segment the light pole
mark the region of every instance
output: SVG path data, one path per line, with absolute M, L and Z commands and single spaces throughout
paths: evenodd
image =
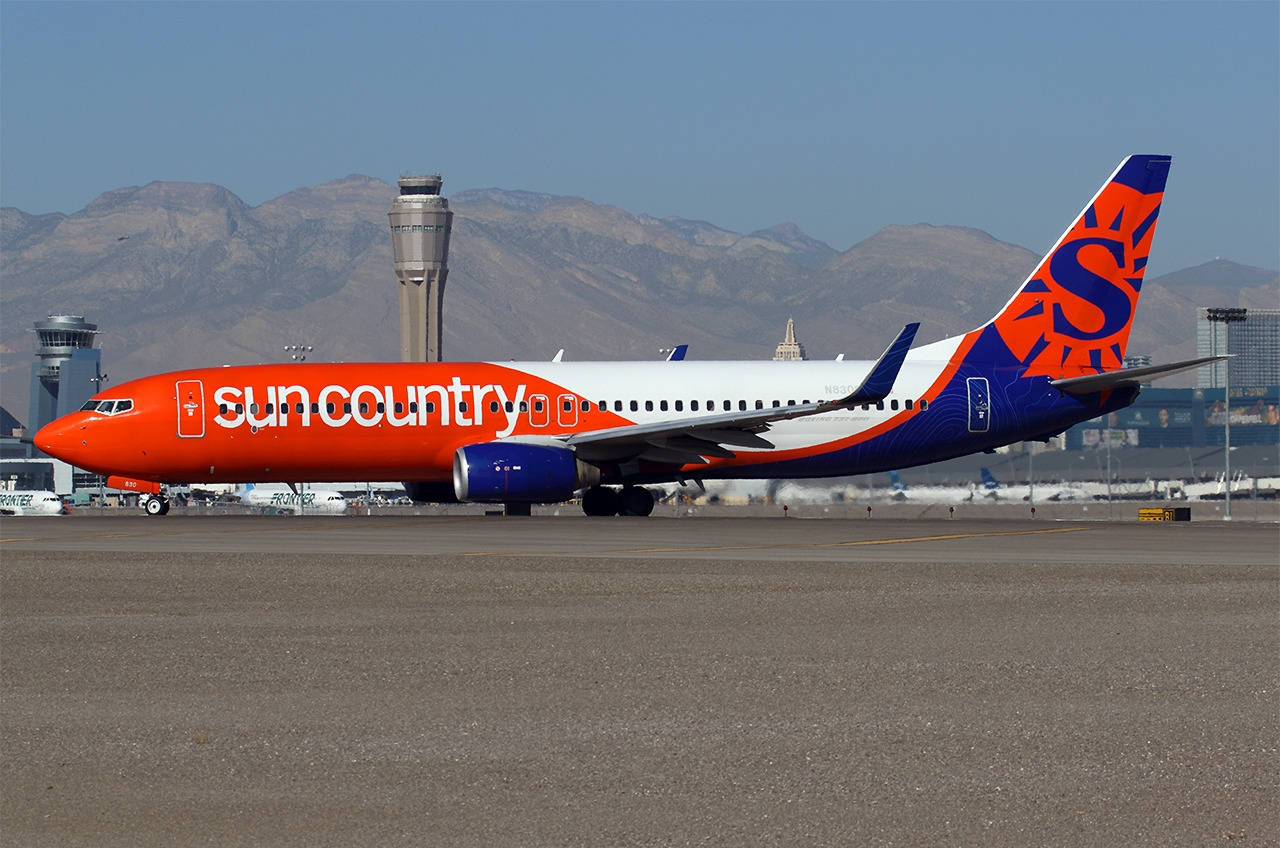
M 1230 364 L 1229 359 L 1224 365 L 1224 414 L 1225 500 L 1225 509 L 1224 520 L 1231 520 L 1230 420 L 1230 399 L 1229 382 Z M 1229 327 L 1230 323 L 1243 322 L 1247 317 L 1247 308 L 1208 308 L 1206 312 L 1208 321 L 1223 324 L 1223 345 L 1229 356 Z
M 302 344 L 287 344 L 282 347 L 284 352 L 290 354 L 290 360 L 301 363 L 307 359 L 308 354 L 312 353 L 314 349 L 312 345 Z M 301 517 L 305 511 L 305 482 L 297 487 L 298 506 L 297 515 Z

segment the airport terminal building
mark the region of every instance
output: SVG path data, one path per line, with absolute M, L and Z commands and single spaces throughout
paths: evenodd
M 1112 447 L 1212 447 L 1225 445 L 1227 405 L 1224 388 L 1164 389 L 1144 387 L 1133 405 L 1100 418 L 1077 425 L 1067 431 L 1065 445 L 1068 451 L 1104 447 L 1109 439 Z M 1280 444 L 1280 385 L 1238 385 L 1230 386 L 1230 405 L 1231 445 L 1236 446 Z

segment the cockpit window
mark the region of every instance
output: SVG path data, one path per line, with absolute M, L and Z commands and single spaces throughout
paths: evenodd
M 81 407 L 81 411 L 95 411 L 100 414 L 111 415 L 117 414 L 129 411 L 133 408 L 133 403 L 131 399 L 125 399 L 123 400 L 92 400 L 88 401 Z

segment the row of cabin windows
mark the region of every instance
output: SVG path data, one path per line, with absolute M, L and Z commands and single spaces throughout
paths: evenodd
M 685 401 L 647 400 L 642 403 L 646 412 L 659 411 L 685 411 Z M 262 405 L 254 403 L 250 405 L 250 414 L 273 414 L 276 410 L 273 403 Z M 495 413 L 504 408 L 506 412 L 512 412 L 516 406 L 510 400 L 502 404 L 496 401 L 489 401 L 489 412 Z M 544 412 L 544 401 L 536 398 L 531 405 L 535 412 Z M 687 409 L 692 412 L 702 411 L 699 400 L 690 400 Z M 626 404 L 630 411 L 639 412 L 641 401 L 631 400 Z M 562 406 L 564 413 L 573 411 L 573 400 L 563 399 Z M 612 406 L 615 412 L 624 412 L 624 400 L 614 400 Z M 596 403 L 599 412 L 609 411 L 610 402 L 602 400 Z M 405 403 L 397 401 L 394 405 L 394 414 L 401 415 L 405 410 Z M 727 399 L 722 401 L 722 411 L 733 411 L 734 402 Z M 704 411 L 711 412 L 716 411 L 716 400 L 707 400 Z M 737 400 L 737 411 L 748 411 L 748 400 Z M 359 404 L 360 414 L 368 415 L 371 406 L 365 401 Z M 592 403 L 583 399 L 579 404 L 582 412 L 590 412 Z M 306 407 L 301 401 L 292 406 L 292 411 L 300 415 Z M 888 408 L 897 411 L 900 407 L 899 400 L 895 398 L 888 402 Z M 909 398 L 902 402 L 906 411 L 915 408 L 915 402 Z M 419 408 L 418 402 L 409 402 L 408 407 L 409 413 L 416 414 Z M 436 412 L 435 402 L 426 402 L 425 411 L 429 414 Z M 531 404 L 527 401 L 520 401 L 519 412 L 528 412 Z M 325 410 L 330 414 L 337 412 L 337 404 L 328 402 Z M 463 401 L 458 404 L 458 412 L 466 413 L 469 409 L 468 403 Z M 922 411 L 928 409 L 928 399 L 920 399 L 917 407 Z M 754 410 L 765 409 L 764 400 L 754 400 Z M 319 404 L 314 402 L 310 404 L 310 414 L 319 414 Z M 223 402 L 219 407 L 220 414 L 227 414 L 231 407 Z M 379 401 L 375 406 L 378 414 L 385 413 L 385 404 Z M 343 413 L 352 413 L 352 403 L 343 402 Z M 289 414 L 289 404 L 281 404 L 278 411 L 282 414 Z M 882 400 L 875 403 L 876 410 L 885 410 L 886 402 Z M 244 413 L 244 404 L 234 404 L 236 414 Z M 780 400 L 773 400 L 770 408 L 779 408 L 784 405 Z M 796 406 L 796 400 L 787 400 L 784 406 Z M 861 404 L 864 411 L 870 410 L 872 404 Z M 808 404 L 809 400 L 805 399 L 801 403 Z

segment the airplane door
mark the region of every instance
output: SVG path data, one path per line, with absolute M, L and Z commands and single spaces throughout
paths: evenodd
M 971 377 L 967 379 L 968 399 L 968 426 L 969 432 L 976 433 L 988 432 L 990 428 L 990 409 L 988 380 L 984 377 Z
M 577 425 L 578 419 L 578 412 L 577 397 L 570 394 L 563 394 L 558 397 L 557 414 L 560 427 L 572 427 Z
M 203 408 L 203 393 L 202 382 L 198 380 L 182 380 L 176 382 L 177 417 L 177 436 L 185 438 L 196 438 L 205 436 L 205 422 Z
M 534 394 L 530 396 L 530 402 L 529 421 L 531 426 L 536 427 L 546 427 L 549 422 L 549 402 L 547 396 L 540 394 Z

